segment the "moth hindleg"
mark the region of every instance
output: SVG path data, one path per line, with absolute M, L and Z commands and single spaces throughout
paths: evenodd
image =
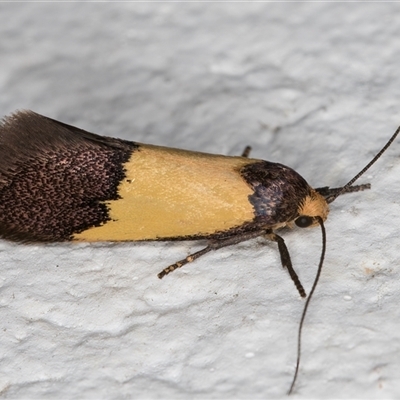
M 208 242 L 208 246 L 201 250 L 195 253 L 191 254 L 185 258 L 169 266 L 163 270 L 157 275 L 160 279 L 176 269 L 180 268 L 188 263 L 192 262 L 210 251 L 219 249 L 228 246 L 232 245 L 258 237 L 264 235 L 266 231 L 264 230 L 256 230 L 256 231 L 240 233 L 223 239 L 213 239 Z

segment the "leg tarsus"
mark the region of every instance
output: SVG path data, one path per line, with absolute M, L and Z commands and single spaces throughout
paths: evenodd
M 259 230 L 257 231 L 244 233 L 222 239 L 210 240 L 207 247 L 199 251 L 188 256 L 184 259 L 177 262 L 169 266 L 159 273 L 157 276 L 161 279 L 166 275 L 175 270 L 182 267 L 188 263 L 192 262 L 212 250 L 216 250 L 224 247 L 232 245 L 255 238 L 261 236 L 265 234 L 265 230 Z
M 160 272 L 157 276 L 161 279 L 166 275 L 175 270 L 176 269 L 180 268 L 188 263 L 192 262 L 198 258 L 212 250 L 214 250 L 214 248 L 209 245 L 205 248 L 199 251 L 188 256 L 184 259 L 177 262 L 169 266 Z
M 306 297 L 306 293 L 296 273 L 293 268 L 289 252 L 283 238 L 276 234 L 272 232 L 265 235 L 266 238 L 277 243 L 281 259 L 282 266 L 287 268 L 288 272 L 296 287 L 301 297 Z

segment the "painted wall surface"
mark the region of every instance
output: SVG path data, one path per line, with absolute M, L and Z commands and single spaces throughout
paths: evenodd
M 96 133 L 148 143 L 237 156 L 248 143 L 253 146 L 252 156 L 289 165 L 298 171 L 313 187 L 343 185 L 373 157 L 400 123 L 400 45 L 399 4 L 388 3 L 6 3 L 0 4 L 0 115 L 26 108 Z M 298 324 L 303 304 L 286 271 L 281 268 L 276 244 L 258 239 L 210 254 L 160 281 L 156 275 L 165 267 L 205 245 L 198 242 L 159 243 L 23 245 L 0 241 L 0 398 L 206 399 L 285 398 L 294 370 Z M 323 273 L 305 323 L 302 362 L 294 398 L 363 398 L 384 399 L 400 397 L 400 293 L 399 212 L 400 140 L 358 183 L 371 182 L 372 190 L 343 196 L 333 203 L 327 224 L 328 246 Z M 282 232 L 301 280 L 309 292 L 321 251 L 320 229 L 295 229 Z

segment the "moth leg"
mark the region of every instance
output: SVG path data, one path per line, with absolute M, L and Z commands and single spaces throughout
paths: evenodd
M 198 258 L 212 250 L 214 250 L 211 246 L 207 246 L 207 247 L 201 250 L 186 257 L 186 258 L 179 261 L 169 266 L 163 270 L 159 273 L 157 274 L 158 278 L 162 279 L 163 277 L 176 269 L 180 268 L 186 264 L 192 262 Z
M 246 146 L 243 152 L 242 153 L 241 157 L 243 157 L 248 158 L 250 153 L 252 149 L 251 146 Z
M 314 189 L 320 194 L 326 198 L 332 195 L 334 195 L 338 192 L 342 190 L 342 187 L 336 188 L 331 188 L 328 186 L 324 187 Z M 346 189 L 343 193 L 349 193 L 361 191 L 371 188 L 371 184 L 367 183 L 369 184 L 355 185 L 351 186 Z
M 306 297 L 306 293 L 296 273 L 293 268 L 289 252 L 283 238 L 276 234 L 272 232 L 265 234 L 266 238 L 277 243 L 281 259 L 282 266 L 287 268 L 288 272 L 296 287 L 301 297 Z
M 210 240 L 207 247 L 195 253 L 191 254 L 185 258 L 169 266 L 160 272 L 157 276 L 161 279 L 166 275 L 175 270 L 182 267 L 188 263 L 192 262 L 210 251 L 219 249 L 228 246 L 232 245 L 255 238 L 261 236 L 265 234 L 265 230 L 256 230 L 258 231 L 242 233 L 224 239 L 220 239 Z

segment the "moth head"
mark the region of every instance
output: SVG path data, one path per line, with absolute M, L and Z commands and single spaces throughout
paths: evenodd
M 303 228 L 308 227 L 319 225 L 318 217 L 325 221 L 329 212 L 329 207 L 327 202 L 324 197 L 317 192 L 312 188 L 311 191 L 305 198 L 298 210 L 299 215 L 294 221 L 296 225 Z

